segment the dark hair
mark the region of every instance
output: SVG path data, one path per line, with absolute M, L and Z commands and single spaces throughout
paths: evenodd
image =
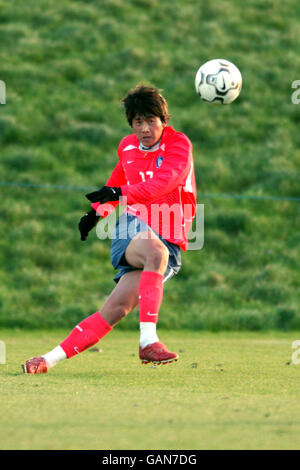
M 122 100 L 124 107 L 127 120 L 130 126 L 132 126 L 132 121 L 136 115 L 141 115 L 145 116 L 150 115 L 158 116 L 163 123 L 167 123 L 170 116 L 168 112 L 168 107 L 167 103 L 165 99 L 159 91 L 159 90 L 154 87 L 141 84 L 138 84 L 135 89 L 129 91 L 125 97 Z

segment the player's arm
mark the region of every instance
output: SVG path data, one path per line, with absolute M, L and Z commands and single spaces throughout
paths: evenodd
M 132 185 L 125 185 L 121 187 L 122 196 L 127 198 L 127 204 L 142 203 L 148 203 L 157 199 L 171 192 L 181 184 L 183 184 L 190 170 L 192 162 L 192 146 L 190 142 L 186 137 L 181 135 L 176 138 L 173 142 L 168 145 L 163 162 L 152 178 L 150 178 L 145 181 Z
M 81 236 L 82 241 L 86 240 L 88 234 L 95 226 L 99 220 L 100 216 L 105 217 L 109 215 L 115 208 L 119 204 L 119 199 L 108 204 L 97 202 L 91 204 L 92 209 L 88 212 L 81 218 L 78 226 Z M 125 184 L 126 180 L 122 165 L 119 160 L 106 184 L 108 188 L 108 186 L 121 185 Z
M 111 175 L 104 186 L 99 190 L 93 192 L 86 195 L 87 198 L 92 202 L 91 206 L 100 216 L 105 217 L 111 213 L 115 209 L 119 203 L 119 197 L 121 197 L 121 190 L 119 190 L 120 186 L 128 184 L 126 179 L 121 161 L 119 160 Z M 109 202 L 109 204 L 105 203 Z

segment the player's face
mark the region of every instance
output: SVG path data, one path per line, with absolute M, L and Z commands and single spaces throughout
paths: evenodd
M 144 146 L 148 147 L 152 146 L 159 141 L 163 132 L 164 128 L 167 125 L 161 121 L 160 117 L 152 115 L 143 116 L 141 115 L 136 115 L 132 121 L 132 128 L 138 139 Z

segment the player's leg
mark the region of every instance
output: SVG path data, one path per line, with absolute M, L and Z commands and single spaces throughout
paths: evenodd
M 127 247 L 125 253 L 126 260 L 131 266 L 148 271 L 156 272 L 162 275 L 164 275 L 168 264 L 169 254 L 168 250 L 164 244 L 153 231 L 142 231 L 134 236 Z
M 99 312 L 101 315 L 112 327 L 116 324 L 136 307 L 139 301 L 139 288 L 140 278 L 142 271 L 140 270 L 134 270 L 126 273 L 122 276 Z
M 162 302 L 163 294 L 163 284 L 164 274 L 167 268 L 169 255 L 168 250 L 159 238 L 151 231 L 144 231 L 137 234 L 130 242 L 125 252 L 126 261 L 132 266 L 143 269 L 140 279 L 139 290 L 139 306 L 140 328 L 140 346 L 143 348 L 149 344 L 157 342 L 156 325 L 158 321 L 159 310 Z
M 140 341 L 140 347 L 139 354 L 143 363 L 153 362 L 158 363 L 172 362 L 178 359 L 178 355 L 167 350 L 164 344 L 159 341 L 157 334 L 156 327 L 158 320 L 159 312 L 163 297 L 163 288 L 164 276 L 167 271 L 169 256 L 169 251 L 165 244 L 151 231 L 145 232 L 145 231 L 137 234 L 130 242 L 125 252 L 126 261 L 132 266 L 136 267 L 143 270 L 140 277 L 139 289 Z
M 52 350 L 44 355 L 30 359 L 22 366 L 25 373 L 33 374 L 46 372 L 60 361 L 80 353 L 94 345 L 110 331 L 112 327 L 137 306 L 138 302 L 139 286 L 141 271 L 137 270 L 126 273 L 123 275 L 102 308 L 97 312 L 81 321 L 71 332 L 66 339 Z

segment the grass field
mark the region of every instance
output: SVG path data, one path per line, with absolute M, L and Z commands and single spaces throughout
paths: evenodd
M 109 260 L 109 241 L 100 242 L 93 232 L 86 243 L 80 243 L 77 223 L 88 207 L 84 189 L 96 189 L 105 183 L 117 161 L 116 148 L 119 142 L 130 130 L 125 120 L 120 101 L 127 91 L 141 81 L 152 83 L 162 89 L 168 101 L 172 125 L 189 136 L 193 144 L 199 203 L 205 204 L 205 237 L 203 250 L 184 253 L 182 273 L 165 288 L 163 327 L 220 330 L 300 329 L 299 249 L 300 203 L 287 200 L 225 199 L 219 195 L 296 197 L 300 195 L 299 105 L 291 104 L 292 82 L 299 79 L 299 32 L 300 10 L 298 0 L 220 0 L 216 2 L 183 0 L 88 0 L 29 0 L 25 2 L 0 0 L 1 65 L 0 79 L 6 82 L 7 95 L 6 104 L 0 106 L 0 189 L 1 193 L 0 242 L 0 326 L 30 328 L 69 327 L 102 306 L 113 285 L 112 278 L 114 273 Z M 239 99 L 230 106 L 217 107 L 201 102 L 194 89 L 194 77 L 199 65 L 210 58 L 224 57 L 236 63 L 243 75 L 243 88 Z M 136 319 L 133 315 L 120 328 L 136 329 Z M 58 185 L 61 189 L 29 186 Z
M 28 332 L 3 330 L 1 339 L 6 342 L 7 363 L 0 366 L 1 388 L 1 449 L 96 449 L 100 450 L 175 449 L 300 449 L 300 399 L 299 382 L 300 366 L 292 362 L 292 342 L 300 337 L 300 333 L 266 332 L 262 333 L 240 332 L 215 333 L 183 331 L 161 331 L 161 339 L 181 354 L 178 363 L 158 367 L 142 366 L 137 359 L 137 333 L 115 330 L 97 345 L 101 352 L 87 351 L 81 355 L 59 364 L 46 375 L 28 376 L 22 374 L 20 364 L 30 356 L 44 352 L 55 345 L 68 333 L 64 330 L 45 332 Z

